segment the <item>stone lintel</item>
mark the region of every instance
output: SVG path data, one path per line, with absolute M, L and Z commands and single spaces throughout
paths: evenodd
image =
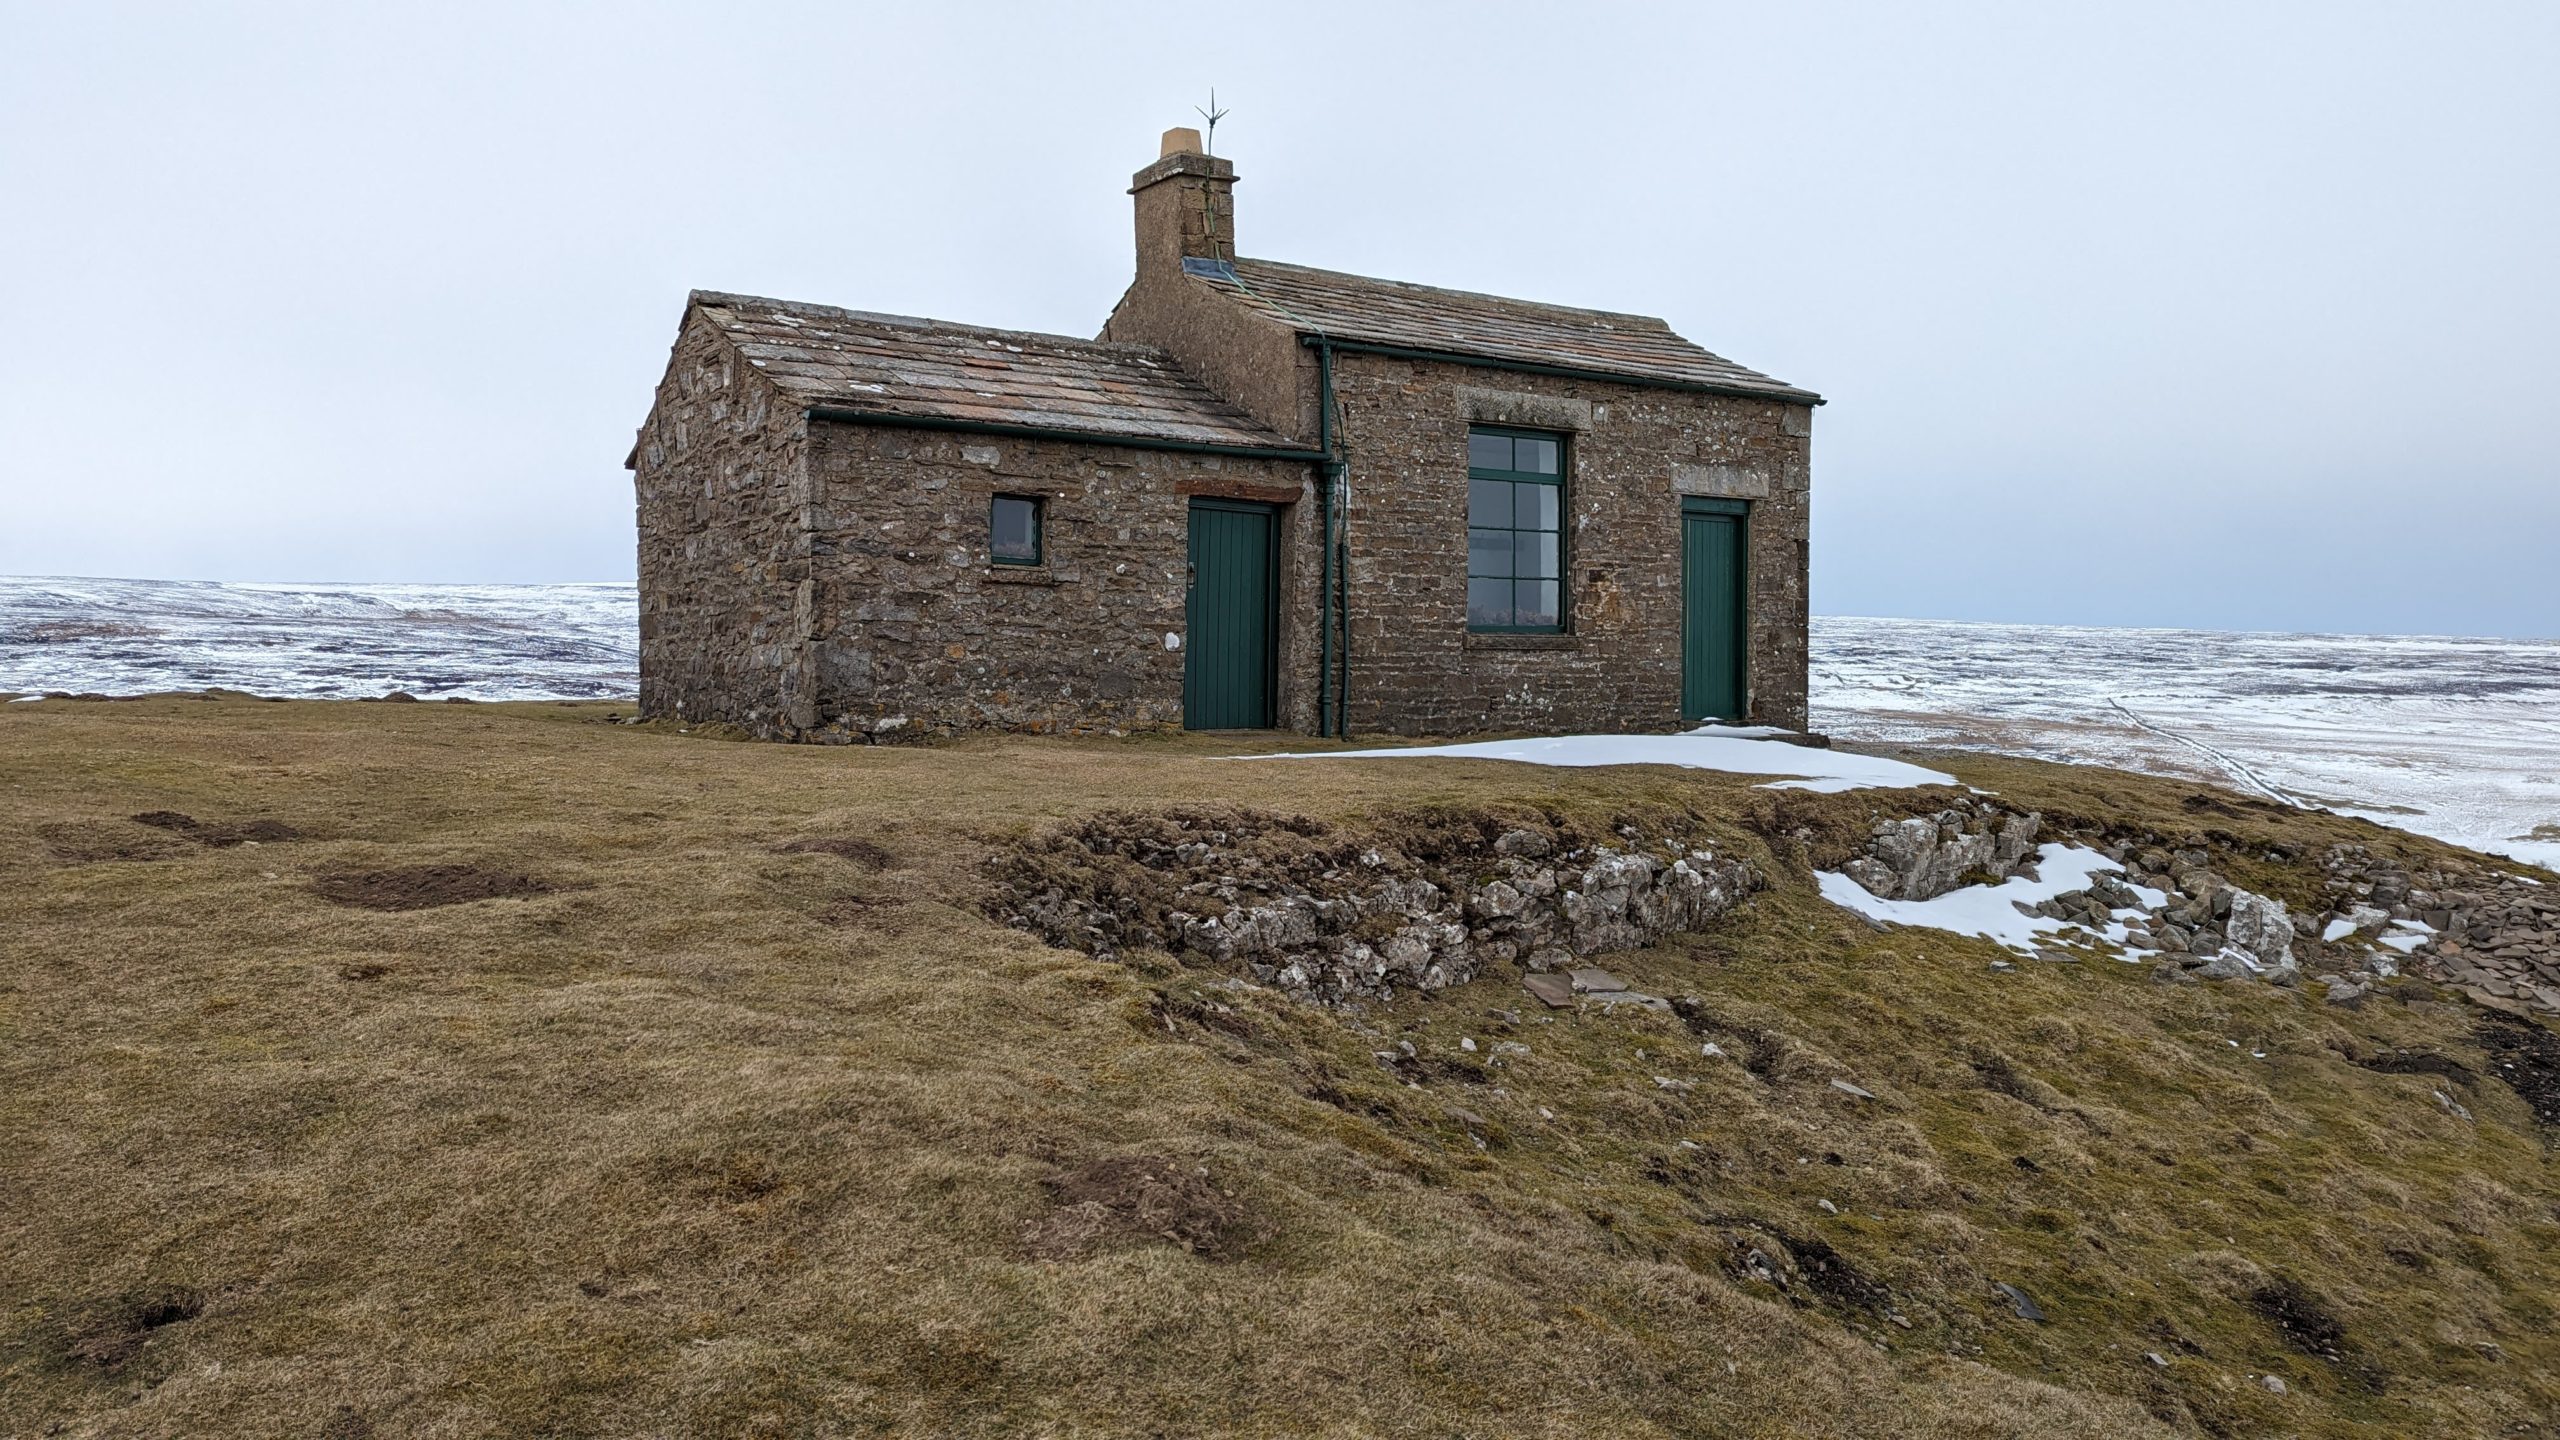
M 1175 493 L 1182 496 L 1195 496 L 1279 504 L 1295 503 L 1305 497 L 1304 486 L 1280 485 L 1206 475 L 1193 475 L 1179 479 L 1174 485 Z
M 1672 488 L 1675 494 L 1704 497 L 1743 500 L 1767 499 L 1772 488 L 1767 477 L 1742 466 L 1688 463 L 1674 465 L 1672 476 Z
M 1593 407 L 1588 401 L 1575 398 L 1461 385 L 1454 389 L 1462 415 L 1470 423 L 1512 425 L 1528 428 L 1587 433 L 1593 426 Z

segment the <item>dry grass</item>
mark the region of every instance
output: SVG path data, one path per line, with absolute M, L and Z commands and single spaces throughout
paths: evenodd
M 2543 1433 L 2560 1407 L 2560 1184 L 2526 1106 L 2488 1073 L 2465 1009 L 2390 1002 L 2348 1014 L 2265 988 L 2154 985 L 2135 966 L 2034 964 L 1995 974 L 1980 944 L 1865 928 L 1811 896 L 1801 861 L 1857 830 L 1877 797 L 1781 798 L 1712 776 L 1451 763 L 1233 764 L 1219 741 L 981 742 L 944 749 L 790 749 L 597 723 L 609 706 L 363 706 L 223 701 L 17 705 L 0 722 L 0 1435 L 1080 1435 L 2390 1436 Z M 1616 960 L 1683 1015 L 1548 1014 L 1500 978 L 1345 1019 L 1151 957 L 1105 965 L 993 925 L 977 911 L 988 854 L 1092 811 L 1203 803 L 1259 807 L 1346 822 L 1439 806 L 1697 810 L 1770 867 L 1776 886 L 1716 932 Z M 1965 777 L 2048 807 L 2224 829 L 2240 847 L 2387 833 L 2320 817 L 2197 815 L 2187 787 L 2025 764 L 1956 761 Z M 391 911 L 338 904 L 315 879 L 433 872 L 525 877 L 549 890 Z M 126 818 L 158 810 L 225 827 L 273 820 L 299 838 L 211 847 Z M 2049 1319 L 2020 1321 L 1992 1283 L 2021 1287 Z

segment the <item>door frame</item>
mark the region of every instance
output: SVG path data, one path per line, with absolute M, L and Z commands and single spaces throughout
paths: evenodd
M 1682 495 L 1680 509 L 1681 601 L 1681 674 L 1678 707 L 1683 725 L 1718 719 L 1741 724 L 1751 712 L 1750 640 L 1752 621 L 1752 506 L 1751 501 Z M 1691 683 L 1688 669 L 1691 580 L 1686 525 L 1693 514 L 1735 520 L 1739 552 L 1735 573 L 1735 630 L 1734 679 L 1740 714 L 1728 717 L 1690 713 Z
M 1183 728 L 1187 731 L 1199 729 L 1273 729 L 1279 709 L 1281 526 L 1280 507 L 1273 503 L 1197 495 L 1189 497 L 1185 512 L 1185 632 L 1183 690 Z M 1263 713 L 1259 724 L 1247 727 L 1204 727 L 1194 724 L 1195 667 L 1199 651 L 1191 610 L 1197 587 L 1197 557 L 1192 552 L 1192 515 L 1200 509 L 1257 515 L 1264 520 L 1267 546 L 1264 621 Z

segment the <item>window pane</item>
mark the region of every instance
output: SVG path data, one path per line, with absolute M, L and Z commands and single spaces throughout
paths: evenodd
M 1513 525 L 1513 487 L 1508 481 L 1470 481 L 1469 494 L 1469 525 L 1479 527 L 1508 528 Z
M 1520 529 L 1559 530 L 1559 500 L 1561 486 L 1522 482 L 1516 486 L 1516 519 L 1513 523 Z
M 1523 472 L 1552 475 L 1558 473 L 1559 446 L 1555 440 L 1520 437 L 1513 440 L 1515 455 L 1514 468 Z
M 1470 530 L 1469 538 L 1468 573 L 1473 576 L 1508 577 L 1514 574 L 1514 532 L 1506 530 Z
M 1514 625 L 1556 626 L 1559 622 L 1558 583 L 1554 581 L 1522 581 L 1516 583 L 1516 607 Z
M 1471 468 L 1481 468 L 1507 471 L 1513 468 L 1513 442 L 1511 437 L 1471 432 L 1469 438 L 1469 464 Z
M 1039 516 L 1037 502 L 1017 497 L 998 497 L 993 501 L 991 548 L 993 559 L 1010 563 L 1036 563 L 1039 558 Z
M 1516 569 L 1512 573 L 1524 578 L 1555 579 L 1559 577 L 1559 536 L 1553 533 L 1518 533 Z
M 1512 591 L 1514 581 L 1497 579 L 1487 580 L 1469 580 L 1468 589 L 1468 624 L 1478 627 L 1501 627 L 1513 624 Z

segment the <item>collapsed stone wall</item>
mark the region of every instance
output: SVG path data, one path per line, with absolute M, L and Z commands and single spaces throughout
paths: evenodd
M 1845 863 L 1840 870 L 1880 899 L 1928 900 L 1979 879 L 1995 883 L 2014 874 L 2033 871 L 2042 816 L 2010 813 L 1992 805 L 1959 799 L 1949 808 L 1931 816 L 1877 822 L 1865 853 Z
M 1727 854 L 1697 825 L 1623 823 L 1604 839 L 1557 821 L 1458 815 L 1401 816 L 1360 834 L 1307 819 L 1247 811 L 1188 810 L 1156 814 L 1105 813 L 996 858 L 990 914 L 1056 944 L 1106 957 L 1141 947 L 1243 971 L 1300 999 L 1332 1004 L 1389 999 L 1400 989 L 1434 990 L 1472 980 L 1489 966 L 1516 963 L 1535 973 L 1704 926 L 1766 884 L 1751 864 Z

